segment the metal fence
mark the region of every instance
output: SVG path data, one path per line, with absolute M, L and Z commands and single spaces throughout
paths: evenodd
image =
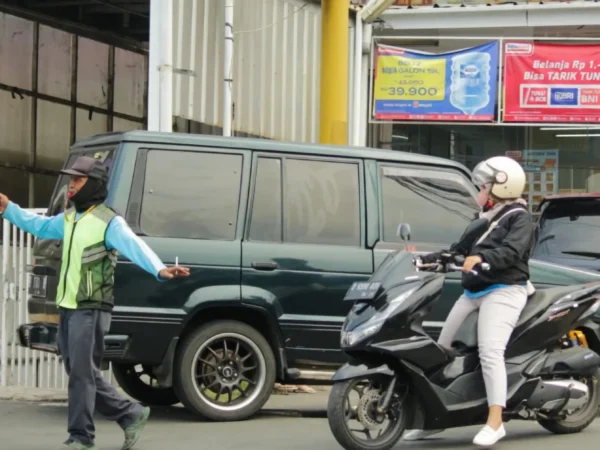
M 20 347 L 16 330 L 19 325 L 28 322 L 28 313 L 27 308 L 29 273 L 26 266 L 33 264 L 33 254 L 32 249 L 35 239 L 32 235 L 24 232 L 3 219 L 2 226 L 2 233 L 1 258 L 0 262 L 2 291 L 0 325 L 0 387 L 11 387 L 53 389 L 67 389 L 68 377 L 64 369 L 61 356 Z M 31 209 L 27 211 L 41 215 L 45 215 L 46 209 Z M 102 374 L 113 383 L 111 370 Z

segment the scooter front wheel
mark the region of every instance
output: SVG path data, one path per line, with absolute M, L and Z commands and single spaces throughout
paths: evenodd
M 342 381 L 334 384 L 329 396 L 328 407 L 328 420 L 331 431 L 339 444 L 346 450 L 387 450 L 392 448 L 402 436 L 408 424 L 412 423 L 412 413 L 410 393 L 406 385 L 397 384 L 388 407 L 385 411 L 378 410 L 380 404 L 391 381 L 390 377 L 377 376 L 364 379 L 355 379 Z

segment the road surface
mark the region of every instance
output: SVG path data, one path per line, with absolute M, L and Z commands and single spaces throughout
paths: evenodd
M 262 413 L 252 420 L 234 423 L 212 423 L 199 421 L 180 407 L 154 409 L 149 423 L 136 449 L 143 450 L 199 450 L 215 448 L 222 450 L 279 450 L 283 449 L 336 450 L 341 449 L 330 433 L 325 415 L 326 393 L 311 394 L 299 394 L 284 396 L 274 396 Z M 62 404 L 27 403 L 10 401 L 0 401 L 0 450 L 34 450 L 57 449 L 66 437 L 66 406 Z M 600 439 L 600 419 L 583 433 L 572 436 L 553 436 L 534 423 L 512 422 L 506 426 L 510 436 L 495 448 L 505 450 L 563 450 L 567 448 L 595 449 Z M 472 448 L 471 441 L 478 428 L 473 427 L 448 431 L 439 436 L 417 443 L 400 443 L 396 449 L 436 449 L 443 450 Z M 119 450 L 122 443 L 122 432 L 117 426 L 102 419 L 97 420 L 97 446 L 99 450 Z

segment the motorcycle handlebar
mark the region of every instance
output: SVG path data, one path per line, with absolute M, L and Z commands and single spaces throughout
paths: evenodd
M 448 272 L 459 272 L 463 270 L 462 266 L 452 263 L 444 264 L 440 263 L 424 264 L 417 260 L 416 265 L 417 269 L 431 268 L 435 268 L 436 270 L 444 268 Z M 487 263 L 481 263 L 476 266 L 477 268 L 481 268 L 482 271 L 489 271 L 491 266 Z M 478 275 L 477 270 L 473 269 L 470 273 L 475 274 L 473 275 Z

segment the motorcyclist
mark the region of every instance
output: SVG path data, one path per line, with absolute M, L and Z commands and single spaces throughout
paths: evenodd
M 503 410 L 506 406 L 507 390 L 507 377 L 504 359 L 505 348 L 528 298 L 530 290 L 528 262 L 533 244 L 533 222 L 526 203 L 521 197 L 525 186 L 526 177 L 521 165 L 511 158 L 502 156 L 490 158 L 478 164 L 473 172 L 473 181 L 479 190 L 478 202 L 482 209 L 476 219 L 487 219 L 488 224 L 475 239 L 467 239 L 466 234 L 450 248 L 450 253 L 459 253 L 466 258 L 463 266 L 462 285 L 465 292 L 454 305 L 443 327 L 438 343 L 446 349 L 451 349 L 455 335 L 468 315 L 479 308 L 478 329 L 478 345 L 489 410 L 487 423 L 474 438 L 473 444 L 483 446 L 492 446 L 506 435 L 502 417 Z M 407 430 L 404 440 L 418 440 L 444 430 Z M 422 263 L 432 263 L 440 260 L 444 251 L 423 256 Z M 488 271 L 476 270 L 477 274 L 470 272 L 484 262 L 490 266 Z

